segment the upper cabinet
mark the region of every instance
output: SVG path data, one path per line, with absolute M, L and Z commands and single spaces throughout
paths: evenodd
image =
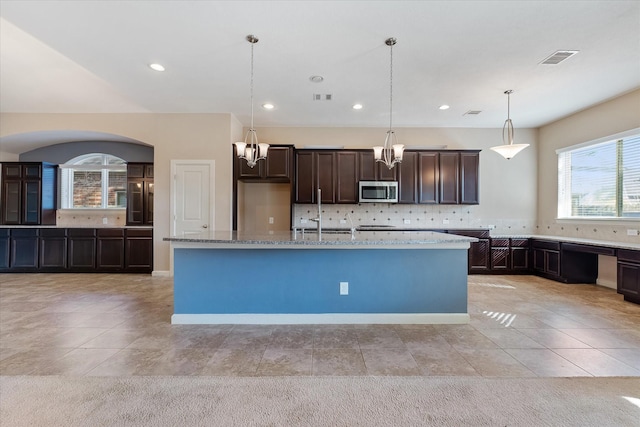
M 151 163 L 127 163 L 127 206 L 126 211 L 127 225 L 141 226 L 153 224 L 154 185 L 154 165 Z
M 479 150 L 408 150 L 404 152 L 403 161 L 390 170 L 383 163 L 374 161 L 373 150 L 295 150 L 296 163 L 294 178 L 295 193 L 294 203 L 306 204 L 317 203 L 317 188 L 322 189 L 322 203 L 358 203 L 358 181 L 398 181 L 399 203 L 406 204 L 478 204 Z
M 52 225 L 56 223 L 55 212 L 56 208 L 57 166 L 48 163 L 28 162 L 9 162 L 2 164 L 2 187 L 0 196 L 2 208 L 0 222 L 6 225 Z
M 234 149 L 234 175 L 237 180 L 263 180 L 267 182 L 275 182 L 286 183 L 290 182 L 293 168 L 293 146 L 283 146 L 271 145 L 268 150 L 267 159 L 259 161 L 253 168 L 248 167 L 246 160 L 238 158 L 235 154 L 235 146 Z

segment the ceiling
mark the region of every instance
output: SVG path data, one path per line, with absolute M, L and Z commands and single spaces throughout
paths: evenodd
M 507 114 L 506 90 L 511 89 L 511 117 L 516 127 L 537 127 L 640 87 L 640 1 L 177 1 L 0 1 L 0 111 L 36 113 L 204 113 L 232 112 L 246 127 L 250 122 L 250 45 L 244 38 L 253 33 L 261 40 L 255 45 L 255 126 L 322 127 L 386 127 L 389 123 L 390 48 L 384 44 L 388 36 L 398 39 L 393 51 L 393 127 L 502 127 Z M 539 64 L 556 50 L 579 50 L 578 54 L 557 65 Z M 165 72 L 152 71 L 147 65 L 156 61 L 167 67 Z M 332 100 L 313 101 L 313 94 L 332 95 Z M 313 83 L 308 79 L 315 74 L 325 77 L 322 83 Z M 260 107 L 267 101 L 277 106 L 270 112 Z M 351 108 L 357 102 L 365 107 L 357 111 Z M 464 115 L 469 110 L 482 111 L 477 115 Z M 440 104 L 448 104 L 452 108 L 439 111 Z

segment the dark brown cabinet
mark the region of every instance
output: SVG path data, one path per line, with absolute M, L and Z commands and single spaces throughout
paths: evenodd
M 459 153 L 455 152 L 439 152 L 439 203 L 444 204 L 459 204 L 459 176 L 460 172 L 459 161 Z
M 479 152 L 460 152 L 460 204 L 479 204 Z
M 398 181 L 398 203 L 409 204 L 415 204 L 418 200 L 418 177 L 420 176 L 419 171 L 419 153 L 405 151 L 403 157 L 403 161 L 394 167 L 398 169 L 397 173 Z
M 373 150 L 366 150 L 358 153 L 359 172 L 358 173 L 359 180 L 368 181 L 397 181 L 397 168 L 388 169 L 382 162 L 378 162 L 375 160 Z
M 617 254 L 618 258 L 617 269 L 617 292 L 623 295 L 625 300 L 639 304 L 640 304 L 640 251 L 629 250 L 625 249 L 619 249 Z
M 129 163 L 127 166 L 127 207 L 126 212 L 127 218 L 126 225 L 153 225 L 154 188 L 154 168 L 153 164 L 147 163 Z
M 1 224 L 12 225 L 42 225 L 55 224 L 56 195 L 57 181 L 57 166 L 46 163 L 11 162 L 2 164 L 2 187 L 0 196 L 2 209 L 0 218 Z
M 359 199 L 358 192 L 358 179 L 359 173 L 358 156 L 358 152 L 352 151 L 341 151 L 336 153 L 336 175 L 335 180 L 336 188 L 335 193 L 336 199 L 336 203 L 349 203 L 353 204 L 358 203 Z
M 153 269 L 153 231 L 149 229 L 126 229 L 125 250 L 125 271 L 130 272 L 151 272 Z
M 470 274 L 477 273 L 485 273 L 490 271 L 490 259 L 491 255 L 490 248 L 490 234 L 488 230 L 449 230 L 448 233 L 464 236 L 477 238 L 478 242 L 471 242 L 468 254 L 468 271 Z
M 290 182 L 293 162 L 293 146 L 286 146 L 270 145 L 266 160 L 261 160 L 251 169 L 245 160 L 237 157 L 234 150 L 234 168 L 236 180 L 267 180 L 270 182 Z
M 419 160 L 418 169 L 419 173 L 418 186 L 418 203 L 427 204 L 435 204 L 439 203 L 439 187 L 438 183 L 439 177 L 438 169 L 439 161 L 439 154 L 436 152 L 419 152 Z
M 40 229 L 39 268 L 40 271 L 67 271 L 67 229 L 61 228 L 52 228 L 50 229 Z
M 512 272 L 528 272 L 529 268 L 529 239 L 525 239 L 512 238 L 510 241 L 510 258 L 511 268 Z
M 490 239 L 491 253 L 491 271 L 505 271 L 510 270 L 510 244 L 508 238 L 500 238 L 496 239 Z
M 124 229 L 97 229 L 96 252 L 97 256 L 96 261 L 96 267 L 98 271 L 108 271 L 113 270 L 118 271 L 123 269 L 125 264 L 125 242 Z
M 150 273 L 153 268 L 153 230 L 149 228 L 106 228 L 102 229 L 84 228 L 0 228 L 0 272 L 77 272 Z
M 335 183 L 335 163 L 336 153 L 332 150 L 320 150 L 316 151 L 302 150 L 296 151 L 296 173 L 295 192 L 294 203 L 311 204 L 317 203 L 317 190 L 321 189 L 321 202 L 330 204 L 335 202 L 336 198 Z
M 38 229 L 28 228 L 16 229 L 12 231 L 10 241 L 10 268 L 21 271 L 35 271 L 38 267 L 38 248 L 39 244 Z
M 550 241 L 533 239 L 531 242 L 533 261 L 532 266 L 535 273 L 541 276 L 555 280 L 560 280 L 561 271 L 560 270 L 560 243 L 555 241 Z

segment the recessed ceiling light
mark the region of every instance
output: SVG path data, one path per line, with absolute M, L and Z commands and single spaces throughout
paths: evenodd
M 262 107 L 267 110 L 271 110 L 275 108 L 276 107 L 272 104 L 270 103 L 266 103 L 261 105 L 263 106 Z
M 440 108 L 438 109 L 442 110 L 446 110 L 450 108 L 450 106 L 445 104 L 442 105 L 438 107 Z
M 151 63 L 153 64 L 149 64 L 149 67 L 154 70 L 157 71 L 165 71 L 165 67 L 163 65 L 156 63 Z
M 363 105 L 361 104 L 355 104 L 351 107 L 355 110 L 359 110 L 363 108 Z
M 312 75 L 314 76 L 309 77 L 309 79 L 311 82 L 318 83 L 322 82 L 325 79 L 321 76 L 317 75 Z

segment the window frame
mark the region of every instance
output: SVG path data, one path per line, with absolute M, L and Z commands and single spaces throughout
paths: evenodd
M 60 191 L 61 209 L 68 210 L 126 210 L 126 197 L 124 206 L 108 206 L 109 200 L 108 196 L 109 192 L 109 171 L 123 171 L 126 175 L 127 169 L 127 161 L 117 156 L 106 153 L 88 153 L 70 159 L 67 163 L 59 165 L 60 173 L 60 188 L 65 187 L 66 192 Z M 74 171 L 101 171 L 101 207 L 78 207 L 74 206 Z M 89 165 L 77 164 L 92 157 L 101 157 L 101 164 Z M 123 164 L 109 164 L 109 159 L 115 159 L 123 161 Z M 67 170 L 67 173 L 63 173 L 62 170 Z M 124 188 L 126 192 L 126 183 Z
M 623 216 L 623 192 L 622 184 L 623 176 L 621 172 L 623 165 L 621 162 L 620 151 L 623 140 L 636 139 L 640 140 L 640 128 L 635 128 L 627 131 L 586 142 L 562 148 L 556 150 L 558 171 L 557 192 L 557 213 L 556 219 L 562 221 L 613 221 L 640 222 L 640 217 L 630 216 Z M 616 216 L 571 216 L 571 209 L 570 192 L 567 200 L 567 185 L 564 181 L 566 174 L 562 165 L 563 159 L 563 155 L 568 153 L 599 145 L 603 145 L 608 143 L 616 143 L 616 197 L 615 204 Z M 564 183 L 566 188 L 562 188 Z

